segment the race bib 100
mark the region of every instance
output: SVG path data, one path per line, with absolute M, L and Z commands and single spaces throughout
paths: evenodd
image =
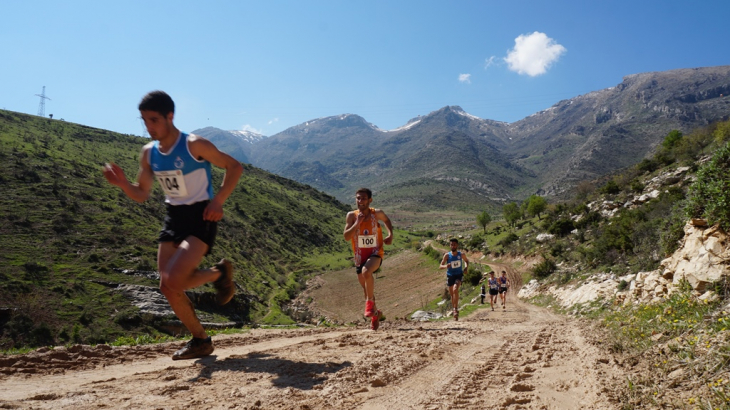
M 362 235 L 358 236 L 358 247 L 361 248 L 375 248 L 377 245 L 377 239 L 376 235 Z
M 183 174 L 181 170 L 175 170 L 171 171 L 155 171 L 154 173 L 164 192 L 171 197 L 182 197 L 187 196 L 187 191 Z

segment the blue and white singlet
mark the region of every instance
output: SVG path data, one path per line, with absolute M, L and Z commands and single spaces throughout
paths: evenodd
M 187 205 L 207 200 L 213 198 L 213 190 L 211 180 L 211 163 L 205 160 L 199 161 L 189 152 L 188 139 L 189 134 L 181 132 L 171 150 L 165 154 L 159 150 L 159 141 L 155 141 L 149 152 L 149 162 L 156 178 L 166 195 L 165 202 L 174 205 Z
M 463 275 L 463 265 L 461 252 L 457 250 L 457 255 L 453 255 L 451 251 L 447 253 L 448 257 L 448 261 L 451 265 L 451 267 L 447 269 L 447 276 L 454 276 Z

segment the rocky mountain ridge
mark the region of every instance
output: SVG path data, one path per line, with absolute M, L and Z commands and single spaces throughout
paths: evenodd
M 496 210 L 506 201 L 522 199 L 534 193 L 562 198 L 567 197 L 579 182 L 596 179 L 638 162 L 651 153 L 668 132 L 675 129 L 685 133 L 727 118 L 730 111 L 730 65 L 627 75 L 617 86 L 560 101 L 551 107 L 513 123 L 482 119 L 468 113 L 458 106 L 448 106 L 410 120 L 402 127 L 385 131 L 352 113 L 311 120 L 277 134 L 237 148 L 235 157 L 267 170 L 319 188 L 343 200 L 349 198 L 353 189 L 363 185 L 371 187 L 386 204 L 397 206 L 421 203 L 433 209 L 453 209 L 456 201 L 464 209 L 491 207 Z M 438 199 L 445 195 L 461 199 L 457 201 Z

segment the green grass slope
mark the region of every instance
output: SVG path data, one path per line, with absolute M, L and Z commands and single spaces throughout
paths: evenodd
M 70 342 L 102 343 L 124 335 L 157 332 L 154 320 L 142 314 L 114 288 L 121 283 L 157 286 L 157 281 L 149 276 L 128 274 L 125 270 L 156 271 L 156 239 L 164 212 L 162 191 L 156 186 L 151 198 L 142 205 L 130 200 L 117 188 L 107 183 L 100 171 L 103 163 L 113 161 L 123 167 L 130 180 L 136 177 L 140 151 L 147 139 L 55 120 L 0 110 L 0 250 L 0 349 Z M 285 322 L 289 320 L 280 313 L 279 306 L 299 291 L 306 274 L 318 270 L 317 266 L 303 259 L 314 254 L 343 252 L 347 245 L 340 237 L 345 215 L 349 208 L 332 197 L 307 186 L 246 165 L 244 175 L 225 206 L 226 216 L 219 226 L 218 238 L 211 254 L 202 262 L 205 267 L 224 257 L 231 259 L 236 267 L 235 280 L 242 287 L 230 305 L 223 308 L 208 308 L 196 302 L 196 309 L 206 309 L 205 318 L 210 321 L 245 323 L 255 321 Z M 221 185 L 222 171 L 215 169 L 214 186 Z M 196 290 L 205 293 L 214 291 L 207 286 Z

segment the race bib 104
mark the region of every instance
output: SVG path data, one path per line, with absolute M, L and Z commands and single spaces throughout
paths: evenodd
M 187 196 L 187 191 L 183 174 L 181 170 L 175 170 L 171 171 L 155 171 L 154 173 L 164 192 L 171 197 L 182 197 Z
M 376 235 L 359 235 L 358 238 L 358 247 L 361 248 L 373 248 L 377 247 L 377 239 Z

